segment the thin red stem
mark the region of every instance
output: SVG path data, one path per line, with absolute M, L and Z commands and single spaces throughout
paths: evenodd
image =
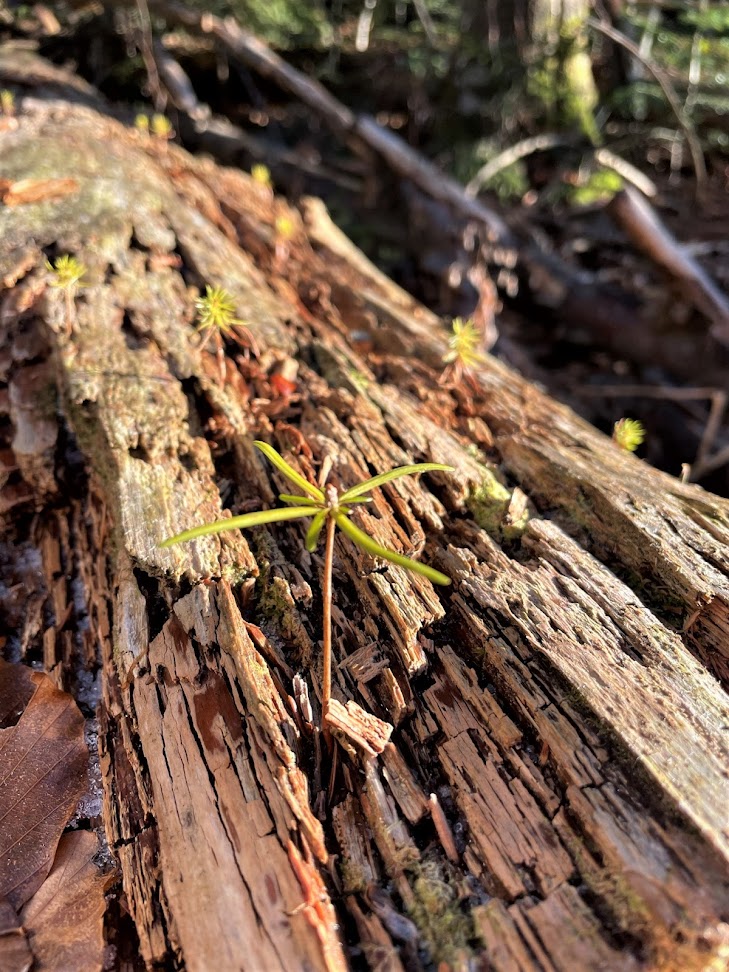
M 324 568 L 322 588 L 323 602 L 323 664 L 322 687 L 322 728 L 327 744 L 331 747 L 331 737 L 327 723 L 331 694 L 332 650 L 332 628 L 331 619 L 332 597 L 332 577 L 334 538 L 336 525 L 334 517 L 330 515 L 326 522 L 326 534 Z

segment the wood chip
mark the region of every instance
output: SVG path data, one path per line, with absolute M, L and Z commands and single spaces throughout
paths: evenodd
M 344 706 L 337 700 L 331 700 L 327 721 L 334 735 L 341 734 L 356 745 L 368 756 L 373 758 L 381 754 L 389 740 L 393 730 L 393 726 L 368 713 L 355 702 L 350 701 Z

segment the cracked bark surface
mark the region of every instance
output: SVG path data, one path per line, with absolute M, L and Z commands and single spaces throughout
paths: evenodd
M 10 626 L 13 651 L 43 660 L 46 669 L 90 706 L 100 664 L 99 736 L 106 830 L 136 933 L 140 967 L 203 970 L 485 969 L 514 970 L 722 969 L 729 953 L 729 783 L 726 681 L 729 677 L 729 503 L 648 468 L 494 359 L 483 368 L 479 391 L 437 385 L 446 338 L 442 323 L 371 266 L 311 199 L 296 212 L 243 175 L 135 133 L 92 104 L 76 104 L 37 70 L 20 98 L 19 129 L 3 135 L 2 178 L 76 180 L 66 197 L 0 209 L 3 452 L 0 502 L 6 517 L 4 585 L 28 591 Z M 334 698 L 358 706 L 394 727 L 379 756 L 351 741 L 341 745 L 332 782 L 318 732 L 321 557 L 304 551 L 304 525 L 293 523 L 222 535 L 163 550 L 160 540 L 199 522 L 272 504 L 286 485 L 252 448 L 255 438 L 267 439 L 308 478 L 328 455 L 343 486 L 409 460 L 451 463 L 456 472 L 389 484 L 354 519 L 379 542 L 422 558 L 454 579 L 449 590 L 368 558 L 338 534 L 335 547 Z M 198 349 L 192 289 L 210 283 L 232 293 L 262 352 L 257 359 L 227 340 L 224 381 L 215 355 Z M 70 321 L 64 296 L 48 286 L 45 258 L 71 252 L 88 267 Z M 275 221 L 283 215 L 296 227 L 283 258 Z

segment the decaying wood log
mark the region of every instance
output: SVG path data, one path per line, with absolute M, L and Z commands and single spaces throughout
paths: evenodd
M 140 967 L 203 970 L 485 969 L 528 970 L 722 969 L 729 953 L 729 777 L 725 683 L 729 676 L 729 503 L 651 469 L 491 358 L 473 391 L 438 385 L 446 339 L 439 321 L 371 267 L 312 200 L 296 213 L 248 178 L 124 127 L 102 111 L 62 97 L 57 87 L 21 89 L 17 131 L 4 134 L 0 177 L 11 180 L 73 179 L 77 188 L 64 196 L 0 208 L 3 451 L 0 499 L 7 518 L 3 584 L 26 592 L 8 646 L 34 658 L 89 706 L 101 663 L 100 744 L 105 826 L 138 942 Z M 436 590 L 423 578 L 369 560 L 340 535 L 336 540 L 334 638 L 337 713 L 358 712 L 338 748 L 334 772 L 318 733 L 321 556 L 305 552 L 301 526 L 283 524 L 160 550 L 163 537 L 221 514 L 272 505 L 284 484 L 253 450 L 253 439 L 266 438 L 310 478 L 328 455 L 343 485 L 406 461 L 450 462 L 455 472 L 389 484 L 357 518 L 379 542 L 422 557 L 454 578 L 453 588 Z M 193 297 L 206 283 L 227 288 L 254 334 L 260 357 L 227 340 L 224 382 L 215 356 L 198 348 Z M 50 282 L 44 260 L 67 252 L 88 270 L 72 309 Z M 276 219 L 285 215 L 294 225 L 285 262 L 276 251 Z

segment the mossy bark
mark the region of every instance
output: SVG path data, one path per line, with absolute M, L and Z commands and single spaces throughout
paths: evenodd
M 154 968 L 275 970 L 467 968 L 472 961 L 497 970 L 719 968 L 728 947 L 723 919 L 729 875 L 727 699 L 718 679 L 729 677 L 729 503 L 647 467 L 494 359 L 488 359 L 473 390 L 438 385 L 446 339 L 442 323 L 367 263 L 313 200 L 295 212 L 244 176 L 134 132 L 95 107 L 29 84 L 19 90 L 19 129 L 5 136 L 1 175 L 14 179 L 73 178 L 78 188 L 64 198 L 0 210 L 3 347 L 4 473 L 1 492 L 16 577 L 40 570 L 9 643 L 20 654 L 41 651 L 46 668 L 80 695 L 101 667 L 100 739 L 105 825 L 144 966 Z M 359 706 L 395 727 L 390 742 L 376 758 L 353 742 L 343 742 L 332 778 L 318 731 L 321 556 L 306 553 L 299 524 L 221 536 L 162 551 L 160 539 L 223 512 L 272 505 L 283 483 L 252 449 L 254 438 L 266 438 L 310 478 L 328 455 L 343 485 L 407 461 L 450 462 L 455 472 L 391 484 L 356 516 L 379 542 L 422 557 L 454 578 L 450 590 L 370 560 L 339 535 L 335 546 L 334 699 Z M 215 356 L 199 349 L 193 319 L 194 293 L 207 283 L 227 288 L 256 335 L 259 358 L 227 341 L 224 381 Z M 79 293 L 70 330 L 43 259 L 70 252 L 88 266 L 92 284 Z M 296 226 L 284 264 L 276 254 L 276 220 L 284 214 Z M 54 388 L 55 409 L 33 398 L 35 387 Z

